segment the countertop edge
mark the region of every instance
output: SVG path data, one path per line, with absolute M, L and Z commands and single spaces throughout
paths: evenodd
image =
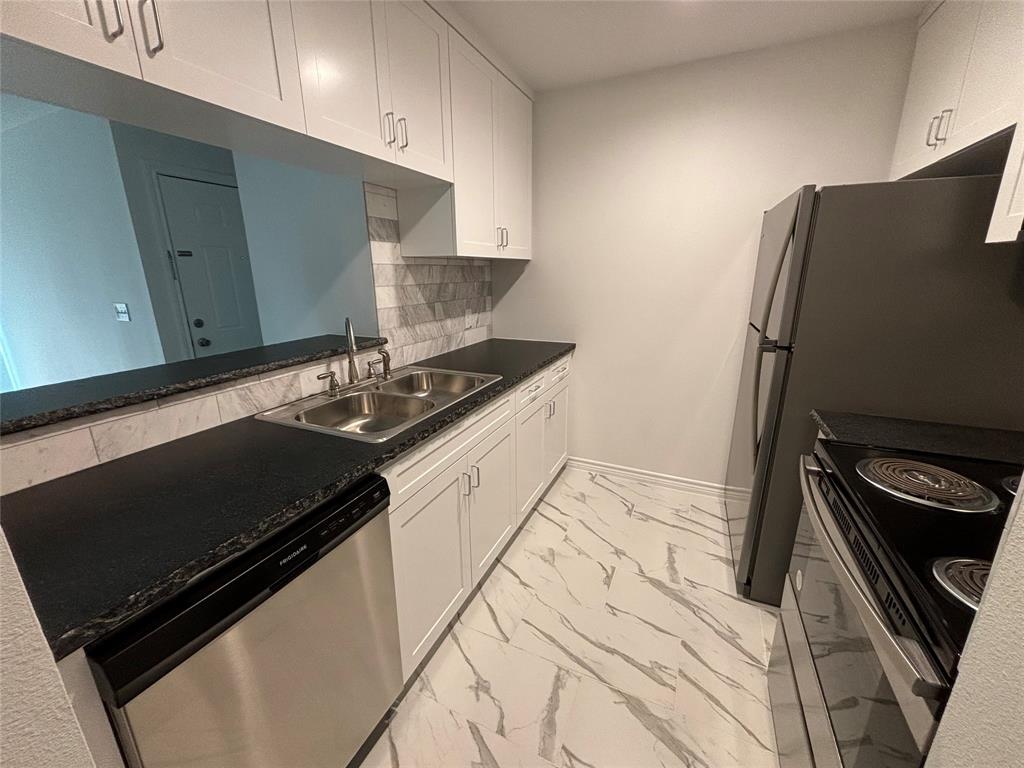
M 98 414 L 179 394 L 227 383 L 289 367 L 313 362 L 348 353 L 347 344 L 288 357 L 273 361 L 249 365 L 223 372 L 191 378 L 177 383 L 163 385 L 70 405 L 7 420 L 0 421 L 0 436 L 5 436 L 74 419 Z M 385 337 L 361 337 L 356 343 L 356 352 L 380 347 L 388 342 Z M 77 382 L 73 381 L 64 383 L 72 386 Z M 120 373 L 109 374 L 115 377 Z
M 531 375 L 575 351 L 576 342 L 542 342 L 561 344 L 561 349 L 513 377 L 504 378 L 486 387 L 476 396 L 454 406 L 444 419 L 404 436 L 400 443 L 395 443 L 387 452 L 351 469 L 338 479 L 294 501 L 279 511 L 262 518 L 258 526 L 240 532 L 198 558 L 185 563 L 144 590 L 135 593 L 125 602 L 113 607 L 84 624 L 68 630 L 53 639 L 47 638 L 54 656 L 58 661 L 157 606 L 199 577 L 266 539 L 302 517 L 306 513 L 364 477 L 396 459 L 479 408 L 505 394 Z M 409 365 L 422 365 L 432 358 Z

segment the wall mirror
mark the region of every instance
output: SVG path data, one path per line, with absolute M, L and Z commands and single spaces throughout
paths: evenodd
M 131 125 L 3 92 L 0 96 L 0 393 L 12 392 L 343 332 L 347 315 L 363 337 L 378 333 L 362 178 L 324 173 Z

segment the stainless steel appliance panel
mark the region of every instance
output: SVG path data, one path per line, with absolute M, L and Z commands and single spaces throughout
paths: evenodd
M 205 768 L 323 768 L 345 766 L 402 690 L 402 679 L 388 517 L 385 510 L 207 645 L 126 704 L 120 714 L 123 738 L 127 729 L 142 766 Z
M 801 505 L 797 468 L 800 455 L 811 450 L 817 430 L 808 413 L 814 408 L 1007 429 L 1024 429 L 1024 413 L 1013 399 L 1004 397 L 999 383 L 1024 378 L 1024 349 L 1005 340 L 1024 338 L 1024 244 L 985 244 L 985 231 L 998 186 L 998 177 L 983 176 L 826 187 L 819 192 L 802 283 L 784 398 L 773 445 L 772 461 L 756 510 L 756 536 L 750 540 L 749 598 L 778 605 Z
M 726 512 L 730 542 L 738 585 L 745 584 L 749 570 L 749 557 L 754 547 L 744 548 L 744 542 L 753 542 L 757 535 L 756 514 L 751 516 L 751 510 L 757 510 L 762 489 L 771 465 L 770 460 L 780 408 L 784 395 L 786 371 L 790 353 L 781 349 L 765 349 L 761 346 L 762 334 L 751 326 L 747 327 L 741 378 L 728 465 L 727 485 L 733 490 L 726 504 Z
M 814 186 L 804 186 L 771 209 L 765 212 L 763 218 L 748 323 L 768 337 L 783 345 L 790 344 L 793 324 L 792 320 L 807 241 L 815 191 Z
M 909 728 L 901 706 L 890 685 L 868 633 L 821 543 L 807 511 L 802 511 L 787 585 L 792 582 L 795 601 L 789 612 L 790 620 L 797 620 L 810 652 L 802 670 L 804 683 L 800 689 L 809 731 L 819 732 L 819 745 L 815 752 L 832 753 L 822 742 L 823 722 L 830 727 L 836 753 L 843 768 L 919 768 L 923 763 L 923 754 Z M 812 679 L 824 708 L 807 706 L 815 698 L 804 693 L 809 686 Z
M 798 690 L 783 621 L 778 620 L 770 655 L 768 669 L 768 683 L 770 702 L 776 738 L 776 745 L 780 768 L 815 768 Z M 784 595 L 784 605 L 788 595 Z

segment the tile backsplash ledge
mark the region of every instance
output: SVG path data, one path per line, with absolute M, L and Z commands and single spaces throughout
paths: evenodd
M 98 414 L 0 437 L 0 493 L 7 494 L 211 428 L 325 390 L 324 383 L 315 377 L 331 369 L 347 384 L 347 356 L 337 356 L 252 377 L 227 384 L 208 387 Z M 372 348 L 355 355 L 361 371 L 368 361 L 378 355 Z

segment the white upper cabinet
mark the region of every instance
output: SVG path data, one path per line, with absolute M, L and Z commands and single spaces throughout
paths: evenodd
M 938 159 L 936 151 L 940 145 L 939 135 L 948 135 L 950 121 L 959 100 L 978 16 L 978 4 L 971 2 L 946 2 L 933 13 L 919 30 L 893 159 L 892 176 L 898 178 Z
M 137 77 L 142 76 L 126 0 L 97 0 L 89 2 L 82 0 L 50 0 L 44 3 L 37 0 L 4 0 L 0 15 L 0 31 L 17 38 L 110 69 Z
M 503 229 L 499 256 L 528 259 L 532 256 L 532 102 L 513 84 L 503 76 L 498 77 L 498 99 L 496 197 L 497 225 Z
M 453 144 L 455 151 L 454 183 L 455 247 L 457 256 L 530 259 L 532 251 L 532 102 L 474 48 L 457 34 L 452 34 L 451 42 Z
M 1024 67 L 1024 2 L 954 2 L 946 0 L 925 22 L 919 30 L 891 171 L 891 178 L 901 178 L 1014 124 L 1022 86 L 1020 73 Z
M 458 34 L 452 34 L 450 47 L 451 65 L 453 143 L 455 154 L 454 180 L 455 254 L 459 256 L 497 257 L 501 238 L 496 219 L 495 192 L 495 146 L 497 134 L 498 82 L 501 76 L 494 67 Z
M 312 136 L 379 158 L 394 161 L 396 138 L 388 77 L 383 10 L 368 1 L 333 2 L 328 0 L 293 0 L 292 9 L 299 62 L 307 131 Z
M 290 4 L 279 0 L 249 0 L 245 2 L 190 2 L 186 0 L 133 0 L 130 10 L 144 80 L 282 126 L 300 131 L 305 130 L 299 74 Z
M 449 29 L 447 23 L 423 2 L 391 0 L 381 3 L 386 31 L 386 51 L 391 91 L 390 96 L 395 122 L 397 161 L 400 165 L 446 180 L 452 180 L 451 90 L 449 67 Z
M 955 149 L 996 132 L 1017 120 L 1017 99 L 1024 74 L 1024 2 L 984 2 L 980 8 L 974 41 L 964 77 L 962 93 L 949 136 L 949 142 Z
M 1004 169 L 990 226 L 986 238 L 986 242 L 1013 242 L 1021 239 L 1024 225 L 1024 95 L 1019 106 L 1017 127 Z M 1024 79 L 1024 71 L 1019 75 Z

